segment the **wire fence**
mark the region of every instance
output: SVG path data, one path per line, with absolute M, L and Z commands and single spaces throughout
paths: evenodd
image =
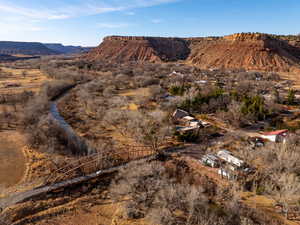
M 111 168 L 125 164 L 131 161 L 143 158 L 155 154 L 155 152 L 150 147 L 144 146 L 131 146 L 129 150 L 129 145 L 127 149 L 119 149 L 116 151 L 108 150 L 81 157 L 78 159 L 72 160 L 68 162 L 64 166 L 59 168 L 52 172 L 46 180 L 46 184 L 53 184 L 67 179 L 71 179 L 80 176 L 84 176 L 84 175 Z

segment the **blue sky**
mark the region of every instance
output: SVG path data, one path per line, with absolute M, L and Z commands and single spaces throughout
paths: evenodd
M 104 36 L 111 35 L 175 36 L 179 37 L 202 36 L 214 36 L 230 34 L 238 32 L 259 32 L 281 34 L 300 34 L 300 0 L 294 0 L 0 0 L 0 40 L 50 42 L 88 46 L 98 45 Z

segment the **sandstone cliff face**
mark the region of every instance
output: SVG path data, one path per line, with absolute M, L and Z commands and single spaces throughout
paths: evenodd
M 204 69 L 215 68 L 221 68 L 230 69 L 243 68 L 249 70 L 282 71 L 286 72 L 290 71 L 299 70 L 300 66 L 300 49 L 297 41 L 292 44 L 288 41 L 265 34 L 255 33 L 240 33 L 221 37 L 195 38 L 170 38 L 148 37 L 132 37 L 112 36 L 105 38 L 101 45 L 96 48 L 87 55 L 87 58 L 91 60 L 105 60 L 121 62 L 132 61 L 165 62 L 169 62 L 183 60 L 188 63 L 192 64 Z
M 270 36 L 266 34 L 256 33 L 235 33 L 237 34 L 228 35 L 223 37 L 223 39 L 233 41 L 252 41 L 267 40 L 272 38 Z
M 133 61 L 165 62 L 172 61 L 182 60 L 187 58 L 190 52 L 187 42 L 183 39 L 175 38 L 166 38 L 144 37 L 129 37 L 111 36 L 104 39 L 100 46 L 91 51 L 87 56 L 88 59 L 94 60 L 101 59 L 120 62 Z
M 236 35 L 226 36 L 222 40 L 212 41 L 204 41 L 197 44 L 192 50 L 192 52 L 188 59 L 189 62 L 202 68 L 225 68 L 229 69 L 238 68 L 244 68 L 248 70 L 282 71 L 288 72 L 289 71 L 297 70 L 300 64 L 300 49 L 294 46 L 289 45 L 287 42 L 273 38 L 264 34 L 234 34 Z

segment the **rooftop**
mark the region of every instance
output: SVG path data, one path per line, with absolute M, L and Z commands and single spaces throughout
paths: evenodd
M 280 135 L 288 132 L 288 130 L 286 129 L 282 130 L 280 130 L 268 132 L 262 132 L 261 134 L 266 136 L 275 135 Z

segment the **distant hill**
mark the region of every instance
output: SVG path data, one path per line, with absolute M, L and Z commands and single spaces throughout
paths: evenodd
M 257 33 L 240 33 L 222 37 L 192 38 L 172 38 L 150 37 L 132 37 L 112 36 L 106 37 L 100 45 L 89 52 L 85 57 L 89 60 L 104 60 L 117 62 L 136 61 L 163 62 L 174 62 L 179 61 L 188 63 L 204 69 L 238 69 L 243 68 L 247 70 L 281 71 L 283 72 L 296 71 L 300 71 L 300 52 L 299 37 L 279 36 Z
M 24 60 L 33 59 L 40 58 L 40 56 L 15 56 L 3 54 L 0 54 L 0 62 L 11 62 L 20 60 Z
M 51 55 L 66 54 L 75 54 L 86 53 L 92 49 L 91 47 L 71 46 L 65 46 L 61 44 L 51 43 L 45 43 L 45 44 L 37 42 L 20 42 L 4 41 L 0 41 L 0 54 L 7 55 L 16 55 L 37 56 Z M 2 58 L 4 57 L 3 55 Z
M 93 48 L 91 47 L 72 46 L 65 46 L 61 44 L 57 43 L 44 43 L 45 46 L 50 49 L 60 53 L 63 54 L 71 54 L 86 53 L 88 52 Z
M 34 42 L 20 42 L 4 41 L 0 41 L 0 54 L 12 55 L 16 55 L 20 54 L 25 55 L 52 55 L 59 54 L 59 52 L 53 50 L 48 48 L 44 45 L 42 43 Z
M 4 54 L 0 54 L 0 62 L 11 61 L 12 60 L 16 60 L 14 59 L 18 58 L 10 55 Z

